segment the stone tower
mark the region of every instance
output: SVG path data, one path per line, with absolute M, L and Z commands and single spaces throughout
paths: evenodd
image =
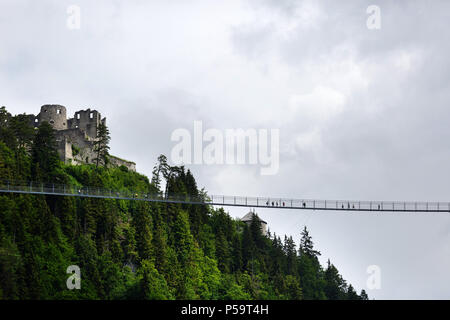
M 44 121 L 46 121 L 56 130 L 64 130 L 68 128 L 67 122 L 66 111 L 66 107 L 59 105 L 43 105 L 40 112 L 38 117 L 35 120 L 35 126 L 37 126 Z
M 74 118 L 68 119 L 68 127 L 71 129 L 79 129 L 85 132 L 89 137 L 93 139 L 97 138 L 97 129 L 100 123 L 106 124 L 106 118 L 101 119 L 101 114 L 95 110 L 88 109 L 86 110 L 82 110 L 75 112 Z
M 242 218 L 239 220 L 245 223 L 250 227 L 251 224 L 254 217 L 256 218 L 256 220 L 260 222 L 261 232 L 263 235 L 267 235 L 267 222 L 263 221 L 256 213 L 255 211 L 251 211 L 248 213 Z

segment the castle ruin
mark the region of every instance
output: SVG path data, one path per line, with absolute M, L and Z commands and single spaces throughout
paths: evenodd
M 101 114 L 96 110 L 87 109 L 75 112 L 74 117 L 67 119 L 67 111 L 65 107 L 61 105 L 42 105 L 39 115 L 28 115 L 31 124 L 35 129 L 44 121 L 48 122 L 55 130 L 55 134 L 58 152 L 62 161 L 69 164 L 87 164 L 95 162 L 96 155 L 94 151 L 94 143 L 97 139 L 97 129 L 100 124 L 106 124 L 106 118 L 101 119 Z M 130 161 L 124 160 L 114 156 L 109 156 L 110 165 L 117 166 L 124 166 L 132 171 L 136 171 L 136 164 Z

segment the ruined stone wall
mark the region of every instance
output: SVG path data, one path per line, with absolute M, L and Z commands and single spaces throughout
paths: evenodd
M 43 121 L 47 121 L 55 130 L 58 152 L 62 161 L 75 165 L 78 164 L 95 163 L 96 155 L 94 151 L 94 143 L 97 138 L 97 128 L 101 123 L 106 125 L 106 118 L 101 119 L 101 115 L 98 111 L 89 109 L 76 111 L 73 118 L 67 119 L 67 112 L 65 107 L 61 105 L 52 105 L 48 104 L 42 106 L 40 113 L 36 116 L 32 114 L 27 115 L 31 126 L 37 128 Z M 113 156 L 110 156 L 110 166 L 124 166 L 132 171 L 136 171 L 136 163 Z
M 37 128 L 39 125 L 39 121 L 37 116 L 33 114 L 27 114 L 28 119 L 29 123 L 30 126 L 34 128 Z
M 124 166 L 128 168 L 128 170 L 132 171 L 136 171 L 136 164 L 133 162 L 122 159 L 119 158 L 114 156 L 110 156 L 109 161 L 110 159 L 110 165 L 112 166 L 119 167 L 123 165 Z
M 102 123 L 106 124 L 106 118 L 101 119 L 101 114 L 95 110 L 88 109 L 86 110 L 82 110 L 75 112 L 74 117 L 68 120 L 68 126 L 70 129 L 74 129 L 78 128 L 86 132 L 89 138 L 93 139 L 97 138 L 97 128 L 101 122 Z
M 56 132 L 57 140 L 61 141 L 65 141 L 66 144 L 60 143 L 61 148 L 69 149 L 71 150 L 58 149 L 62 160 L 67 163 L 80 164 L 93 163 L 93 159 L 96 157 L 93 148 L 93 141 L 88 140 L 86 134 L 78 128 L 74 129 L 69 129 Z

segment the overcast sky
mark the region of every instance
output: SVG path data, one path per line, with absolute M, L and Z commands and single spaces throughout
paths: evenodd
M 135 161 L 139 172 L 149 175 L 158 155 L 164 153 L 169 157 L 175 143 L 171 141 L 172 131 L 184 127 L 192 132 L 194 120 L 201 120 L 205 129 L 280 129 L 280 166 L 277 175 L 261 176 L 260 165 L 191 165 L 199 185 L 214 194 L 330 199 L 450 201 L 450 105 L 450 44 L 449 1 L 331 1 L 271 0 L 179 1 L 36 1 L 0 0 L 0 103 L 13 113 L 38 113 L 42 104 L 61 104 L 67 107 L 69 116 L 79 109 L 95 108 L 105 116 L 112 135 L 111 153 Z M 380 299 L 450 299 L 450 214 L 332 213 L 264 209 L 256 211 L 278 235 L 291 234 L 298 244 L 301 228 L 307 224 L 324 262 L 330 258 L 345 278 L 359 290 L 366 289 L 370 297 Z M 381 271 L 381 290 L 368 290 L 366 283 L 369 265 L 378 265 Z M 381 29 L 369 30 L 366 24 L 368 5 L 377 5 L 381 11 Z M 80 29 L 69 29 L 66 22 L 73 16 L 66 11 L 71 4 L 81 9 Z M 227 209 L 233 217 L 243 216 L 247 209 Z

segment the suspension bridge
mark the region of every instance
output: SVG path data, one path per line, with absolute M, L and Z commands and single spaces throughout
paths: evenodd
M 96 187 L 29 182 L 23 183 L 5 181 L 7 182 L 0 182 L 0 193 L 32 194 L 37 195 L 65 196 L 91 198 L 143 201 L 165 203 L 175 203 L 197 205 L 228 206 L 259 208 L 284 209 L 313 210 L 331 211 L 388 212 L 428 212 L 432 213 L 441 212 L 450 212 L 450 202 L 427 202 L 393 201 L 366 201 L 344 200 L 323 200 L 301 199 L 269 197 L 258 197 L 211 195 L 199 197 L 194 197 L 187 195 L 179 195 L 156 193 L 155 194 L 138 191 L 104 189 Z

